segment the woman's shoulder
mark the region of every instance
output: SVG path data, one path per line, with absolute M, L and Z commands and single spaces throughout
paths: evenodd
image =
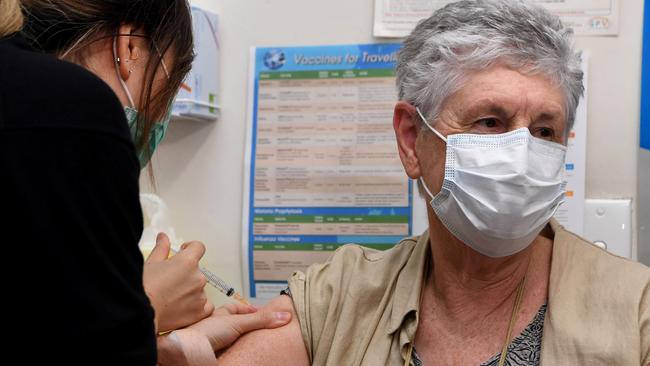
M 386 250 L 380 250 L 353 244 L 343 245 L 331 255 L 328 261 L 311 265 L 303 272 L 295 272 L 289 279 L 289 286 L 293 295 L 306 293 L 319 294 L 317 298 L 311 298 L 305 305 L 314 308 L 321 308 L 325 309 L 333 305 L 340 310 L 345 307 L 351 306 L 356 308 L 358 306 L 356 298 L 381 298 L 395 290 L 395 286 L 406 283 L 411 286 L 420 281 L 428 249 L 428 234 L 417 237 L 408 237 Z M 364 305 L 376 304 L 372 302 L 363 301 Z
M 650 268 L 643 264 L 611 253 L 576 234 L 562 228 L 556 231 L 552 268 L 562 272 L 570 271 L 576 275 L 582 273 L 586 275 L 601 286 L 619 286 L 622 280 L 630 286 L 635 285 L 641 290 L 645 289 L 650 283 Z
M 385 244 L 389 249 L 383 250 L 376 245 L 371 247 L 355 244 L 349 244 L 343 245 L 336 250 L 325 263 L 315 264 L 309 267 L 305 273 L 308 277 L 318 274 L 322 280 L 324 274 L 330 277 L 342 277 L 354 273 L 360 281 L 363 281 L 362 276 L 376 277 L 378 275 L 386 275 L 393 271 L 398 271 L 406 261 L 408 261 L 417 245 L 419 236 L 404 238 L 394 245 Z
M 575 234 L 561 228 L 555 231 L 549 288 L 548 310 L 544 327 L 543 364 L 616 364 L 637 365 L 641 359 L 644 365 L 650 362 L 650 269 L 644 265 L 612 254 Z
M 35 128 L 39 127 L 56 128 L 79 128 L 87 130 L 99 130 L 115 134 L 128 138 L 128 134 L 123 109 L 116 95 L 106 83 L 93 73 L 78 65 L 60 60 L 53 55 L 41 53 L 31 48 L 21 36 L 0 40 L 0 77 L 2 84 L 0 91 L 3 100 L 2 119 L 5 128 Z
M 319 294 L 318 298 L 312 298 L 305 306 L 328 308 L 334 302 L 341 302 L 334 304 L 337 308 L 349 305 L 351 296 L 340 296 L 344 294 L 355 294 L 352 296 L 381 297 L 387 292 L 392 291 L 391 286 L 399 277 L 418 277 L 415 272 L 419 270 L 418 260 L 415 249 L 422 240 L 417 237 L 409 237 L 402 240 L 397 244 L 386 250 L 379 250 L 353 244 L 344 245 L 338 248 L 326 262 L 311 265 L 303 272 L 299 271 L 294 273 L 288 280 L 290 289 L 293 295 L 309 293 Z
M 384 331 L 393 317 L 394 301 L 402 302 L 407 296 L 398 296 L 397 293 L 409 295 L 414 291 L 419 292 L 424 255 L 428 246 L 428 236 L 405 238 L 389 249 L 383 251 L 362 246 L 349 244 L 342 246 L 324 263 L 311 265 L 305 272 L 296 272 L 289 280 L 289 286 L 296 314 L 300 321 L 303 339 L 314 364 L 325 358 L 338 360 L 342 364 L 351 363 L 356 349 L 362 346 L 362 339 L 370 337 L 375 333 Z
M 554 241 L 549 288 L 549 297 L 551 305 L 560 303 L 568 307 L 577 309 L 585 316 L 590 314 L 602 319 L 605 317 L 613 319 L 619 317 L 637 321 L 641 318 L 650 316 L 650 268 L 641 263 L 615 255 L 593 244 L 589 241 L 569 231 L 562 229 L 556 231 L 556 236 Z M 617 308 L 617 312 L 610 311 Z

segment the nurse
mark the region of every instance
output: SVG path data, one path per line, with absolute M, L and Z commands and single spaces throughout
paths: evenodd
M 248 330 L 283 325 L 289 317 L 242 306 L 230 306 L 215 310 L 202 293 L 205 282 L 197 267 L 205 249 L 199 242 L 186 243 L 180 253 L 168 261 L 169 241 L 161 234 L 151 260 L 144 265 L 137 243 L 142 231 L 142 215 L 138 197 L 138 176 L 164 135 L 169 119 L 171 102 L 192 63 L 193 53 L 191 18 L 186 0 L 117 1 L 31 0 L 22 2 L 24 18 L 17 0 L 0 0 L 0 136 L 1 206 L 6 217 L 3 228 L 4 258 L 16 262 L 3 266 L 5 325 L 10 335 L 7 349 L 32 345 L 35 351 L 22 355 L 27 359 L 93 364 L 152 365 L 156 363 L 156 332 L 174 330 L 207 317 L 225 324 L 221 342 L 227 344 Z M 13 272 L 16 263 L 21 271 Z

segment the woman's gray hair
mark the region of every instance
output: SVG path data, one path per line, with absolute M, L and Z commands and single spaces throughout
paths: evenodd
M 567 130 L 573 126 L 578 102 L 584 91 L 580 53 L 574 50 L 571 43 L 572 30 L 563 26 L 559 18 L 541 7 L 522 0 L 465 0 L 450 4 L 438 10 L 429 18 L 420 22 L 414 30 L 406 39 L 399 53 L 396 71 L 399 99 L 418 106 L 428 120 L 433 121 L 437 118 L 441 106 L 446 99 L 462 87 L 468 75 L 473 71 L 482 70 L 499 63 L 528 74 L 541 74 L 548 77 L 566 92 Z

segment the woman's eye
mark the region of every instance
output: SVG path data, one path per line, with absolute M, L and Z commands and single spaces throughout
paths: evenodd
M 497 127 L 498 123 L 497 119 L 493 118 L 486 118 L 479 120 L 477 123 L 483 127 L 489 128 L 493 128 Z
M 551 140 L 554 136 L 554 131 L 550 128 L 540 128 L 539 130 L 538 128 L 537 134 L 539 138 L 547 139 Z

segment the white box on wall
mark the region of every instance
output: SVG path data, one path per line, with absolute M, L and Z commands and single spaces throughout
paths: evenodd
M 176 119 L 190 119 L 206 121 L 216 121 L 219 115 L 219 102 L 220 98 L 219 91 L 220 78 L 219 71 L 219 45 L 217 29 L 219 21 L 218 15 L 192 5 L 192 12 L 194 43 L 194 51 L 196 56 L 192 65 L 192 69 L 182 84 L 173 106 L 172 113 Z

